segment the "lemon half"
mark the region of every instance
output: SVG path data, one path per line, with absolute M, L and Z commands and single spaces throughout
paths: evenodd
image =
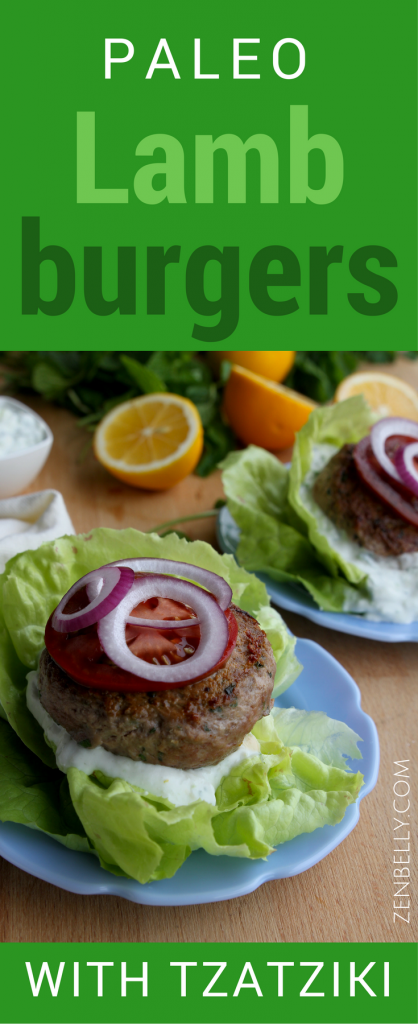
M 118 405 L 102 419 L 93 438 L 95 455 L 105 468 L 116 477 L 134 486 L 152 490 L 163 490 L 172 487 L 193 471 L 201 455 L 203 447 L 203 430 L 198 411 L 194 404 L 186 398 L 170 393 L 152 393 Z
M 380 417 L 399 416 L 418 421 L 418 391 L 402 379 L 383 372 L 373 371 L 366 371 L 353 374 L 344 379 L 337 389 L 334 400 L 338 402 L 361 393 Z
M 237 365 L 233 365 L 224 393 L 224 411 L 230 424 L 240 440 L 248 444 L 254 444 L 273 451 L 289 447 L 294 443 L 296 433 L 306 422 L 310 414 L 316 407 L 316 403 L 285 386 L 272 381 Z

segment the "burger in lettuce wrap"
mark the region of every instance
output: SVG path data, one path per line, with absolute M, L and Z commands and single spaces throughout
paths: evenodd
M 360 791 L 362 775 L 346 772 L 344 756 L 360 757 L 354 731 L 320 713 L 273 707 L 274 698 L 284 692 L 302 670 L 294 654 L 294 641 L 278 613 L 270 607 L 264 585 L 227 555 L 219 555 L 207 544 L 125 530 L 98 529 L 87 535 L 63 538 L 9 560 L 0 581 L 0 819 L 43 830 L 68 847 L 97 854 L 104 869 L 145 882 L 173 876 L 192 851 L 201 847 L 210 854 L 263 859 L 279 844 L 318 827 L 339 822 Z
M 386 417 L 379 420 L 360 395 L 343 402 L 316 409 L 297 436 L 290 468 L 286 467 L 266 450 L 252 446 L 241 452 L 231 453 L 223 463 L 223 481 L 230 513 L 241 530 L 237 559 L 249 570 L 262 572 L 280 581 L 303 585 L 321 609 L 333 612 L 353 612 L 374 620 L 408 623 L 418 620 L 418 423 L 398 417 Z

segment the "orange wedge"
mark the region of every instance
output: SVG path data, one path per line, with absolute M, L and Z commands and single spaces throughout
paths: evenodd
M 388 374 L 376 371 L 365 371 L 352 374 L 343 380 L 335 394 L 335 401 L 339 402 L 354 395 L 363 394 L 370 405 L 381 417 L 394 416 L 399 416 L 418 421 L 418 391 L 403 380 Z
M 310 414 L 316 406 L 314 402 L 281 384 L 277 384 L 240 366 L 233 365 L 224 395 L 224 411 L 231 426 L 241 441 L 247 444 L 254 444 L 272 451 L 290 447 L 294 442 L 296 433 L 306 422 Z
M 203 446 L 203 430 L 198 411 L 193 403 L 187 399 L 170 393 L 152 393 L 118 405 L 104 417 L 97 428 L 94 439 L 94 450 L 97 458 L 114 476 L 136 487 L 153 490 L 163 490 L 172 487 L 193 471 L 200 457 Z
M 219 357 L 226 359 L 233 363 L 241 366 L 276 382 L 281 381 L 285 378 L 292 368 L 295 357 L 295 351 L 228 351 L 216 353 Z

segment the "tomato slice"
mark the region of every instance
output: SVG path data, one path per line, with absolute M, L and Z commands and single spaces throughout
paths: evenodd
M 152 683 L 111 663 L 100 644 L 96 624 L 74 633 L 60 633 L 52 628 L 52 614 L 45 629 L 45 644 L 53 660 L 76 682 L 90 688 L 126 692 L 144 691 L 151 692 L 184 687 L 205 677 L 205 673 L 175 687 L 163 680 L 163 667 L 161 680 Z M 177 663 L 185 657 L 190 657 L 198 645 L 200 634 L 199 626 L 181 627 L 181 619 L 178 628 L 165 631 L 144 627 L 127 626 L 127 641 L 132 652 L 147 661 L 161 660 L 164 654 L 173 663 Z M 210 675 L 222 667 L 229 657 L 236 643 L 238 632 L 238 625 L 232 610 L 228 608 L 225 614 L 228 625 L 228 642 L 222 658 L 212 669 Z M 154 618 L 161 618 L 161 605 L 157 604 L 154 609 Z M 190 618 L 190 611 L 185 608 L 182 618 Z M 173 618 L 173 609 L 169 608 L 166 617 Z M 135 610 L 142 616 L 144 605 Z M 151 614 L 143 617 L 153 618 Z M 178 606 L 175 610 L 179 615 Z
M 405 521 L 418 528 L 418 498 L 410 491 L 394 480 L 390 481 L 388 476 L 381 467 L 373 452 L 369 436 L 365 436 L 356 446 L 353 453 L 356 468 L 362 480 L 370 490 L 401 517 Z M 407 444 L 410 438 L 394 437 L 387 442 L 387 454 L 392 458 L 396 449 L 401 445 Z

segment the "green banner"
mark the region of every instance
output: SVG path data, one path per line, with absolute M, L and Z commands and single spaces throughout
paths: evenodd
M 0 1017 L 1 1024 L 78 1024 L 86 1021 L 104 1024 L 125 1024 L 141 1021 L 162 1024 L 210 1024 L 214 1021 L 242 1024 L 312 1023 L 325 1024 L 417 1024 L 417 946 L 411 943 L 111 943 L 7 943 L 0 948 L 0 966 L 2 982 Z
M 78 348 L 168 349 L 229 348 L 336 349 L 378 350 L 416 347 L 416 6 L 412 0 L 397 5 L 359 0 L 336 7 L 334 0 L 250 4 L 213 0 L 206 5 L 189 0 L 138 6 L 137 0 L 74 0 L 70 5 L 44 0 L 39 4 L 8 4 L 3 14 L 5 103 L 7 190 L 3 207 L 3 324 L 17 349 L 71 349 L 76 336 Z

